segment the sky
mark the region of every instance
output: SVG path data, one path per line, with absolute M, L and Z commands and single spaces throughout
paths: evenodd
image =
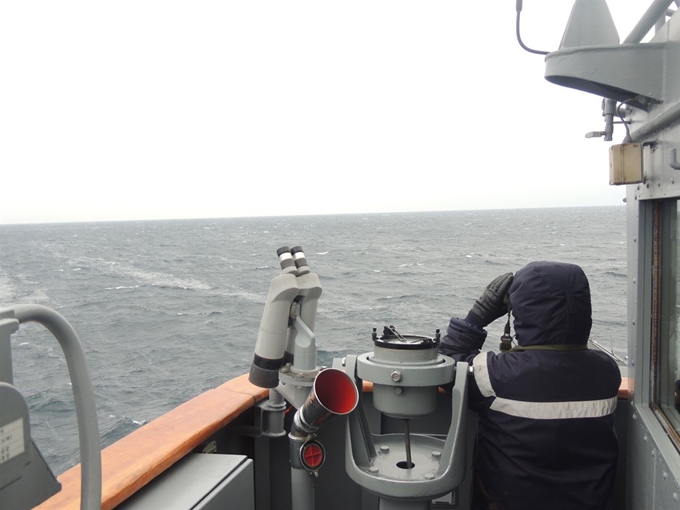
M 153 219 L 583 206 L 621 204 L 626 190 L 608 185 L 608 143 L 583 136 L 603 129 L 599 97 L 555 86 L 544 80 L 544 57 L 523 52 L 515 40 L 515 1 L 406 0 L 278 1 L 265 0 L 72 2 L 72 0 L 0 3 L 0 224 Z M 558 47 L 573 2 L 566 0 L 525 0 L 522 15 L 522 37 L 527 46 L 548 51 Z M 608 2 L 623 40 L 646 7 L 646 1 L 618 0 Z M 624 133 L 619 125 L 612 143 L 621 143 Z

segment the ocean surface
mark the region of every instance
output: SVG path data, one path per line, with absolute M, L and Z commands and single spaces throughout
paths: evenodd
M 500 274 L 517 270 L 532 260 L 552 260 L 577 263 L 583 267 L 590 280 L 594 323 L 591 338 L 626 357 L 625 319 L 626 315 L 625 207 L 614 207 L 388 214 L 23 225 L 0 225 L 0 308 L 20 303 L 36 303 L 54 308 L 73 324 L 83 344 L 96 394 L 102 446 L 106 446 L 198 394 L 248 370 L 270 280 L 280 273 L 276 251 L 281 246 L 302 245 L 312 270 L 320 275 L 324 291 L 319 303 L 316 330 L 320 364 L 330 364 L 333 357 L 372 351 L 371 328 L 393 325 L 401 332 L 432 335 L 438 327 L 444 331 L 451 315 L 464 316 L 488 282 Z M 32 435 L 56 475 L 79 462 L 74 405 L 64 357 L 56 340 L 38 325 L 26 324 L 12 338 L 14 381 L 30 406 Z M 487 347 L 496 349 L 503 325 L 499 322 L 491 326 Z

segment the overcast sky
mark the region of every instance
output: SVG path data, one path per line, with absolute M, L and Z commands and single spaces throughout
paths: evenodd
M 527 54 L 515 43 L 515 1 L 406 0 L 278 1 L 259 0 L 69 2 L 2 2 L 0 15 L 0 223 L 147 219 L 604 205 L 621 204 L 625 189 L 608 185 L 608 142 L 584 138 L 585 132 L 603 130 L 599 98 L 546 83 L 542 56 Z M 573 2 L 566 0 L 525 0 L 521 29 L 526 44 L 540 50 L 557 49 Z M 610 6 L 622 40 L 637 20 L 647 2 L 616 0 Z M 618 126 L 613 143 L 620 143 L 625 133 Z

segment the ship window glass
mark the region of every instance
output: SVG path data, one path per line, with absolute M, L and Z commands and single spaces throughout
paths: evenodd
M 660 265 L 659 284 L 660 314 L 657 350 L 657 401 L 669 423 L 676 431 L 680 431 L 680 245 L 680 201 L 670 200 L 661 203 L 660 253 L 658 254 Z

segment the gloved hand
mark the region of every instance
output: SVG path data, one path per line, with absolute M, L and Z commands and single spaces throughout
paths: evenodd
M 494 279 L 486 288 L 481 296 L 473 305 L 470 313 L 479 319 L 480 324 L 484 327 L 508 312 L 507 301 L 507 294 L 513 280 L 513 273 L 507 273 Z

